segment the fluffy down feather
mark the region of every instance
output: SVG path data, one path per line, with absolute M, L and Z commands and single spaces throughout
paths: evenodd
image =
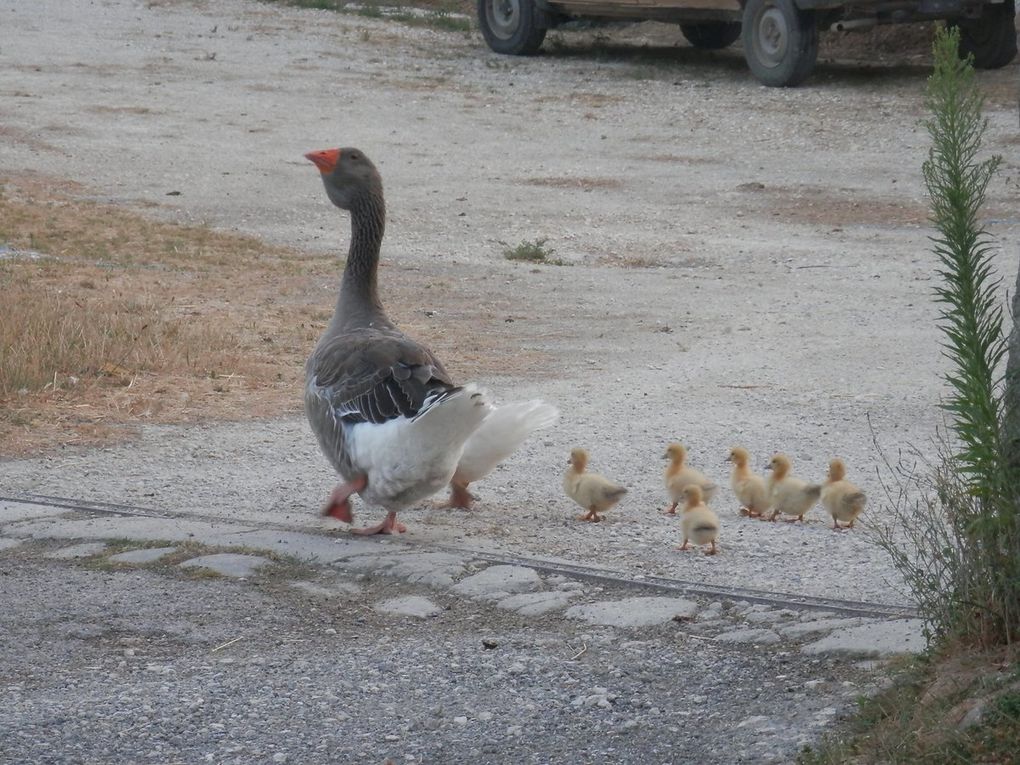
M 604 512 L 615 506 L 628 490 L 598 474 L 585 472 L 588 461 L 588 454 L 584 449 L 576 448 L 571 451 L 570 466 L 564 476 L 563 485 L 565 492 L 570 498 L 587 511 L 586 515 L 580 516 L 580 520 L 599 522 L 602 518 L 599 513 Z
M 833 519 L 833 528 L 837 530 L 841 529 L 840 522 L 847 523 L 847 528 L 852 529 L 857 519 L 865 508 L 867 501 L 866 495 L 854 484 L 844 479 L 845 473 L 845 466 L 841 459 L 833 459 L 830 463 L 827 481 L 823 484 L 820 495 L 822 506 L 829 512 Z

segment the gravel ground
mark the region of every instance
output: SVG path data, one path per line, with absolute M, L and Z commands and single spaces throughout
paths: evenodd
M 922 67 L 829 62 L 804 88 L 763 89 L 744 69 L 737 49 L 707 55 L 670 45 L 600 51 L 582 34 L 531 60 L 495 57 L 476 36 L 252 2 L 106 2 L 88 5 L 44 0 L 1 6 L 0 168 L 75 181 L 87 196 L 172 220 L 202 222 L 315 252 L 344 251 L 348 224 L 326 201 L 305 150 L 355 144 L 373 157 L 384 176 L 390 213 L 382 283 L 418 286 L 420 304 L 388 306 L 399 322 L 431 322 L 470 345 L 472 320 L 496 314 L 508 320 L 484 382 L 503 400 L 543 396 L 561 407 L 562 418 L 477 488 L 479 508 L 471 515 L 420 508 L 403 514 L 415 540 L 547 556 L 686 579 L 883 602 L 905 601 L 896 573 L 865 534 L 832 534 L 819 512 L 803 527 L 739 519 L 728 491 L 715 501 L 723 522 L 719 557 L 677 554 L 678 524 L 662 515 L 661 450 L 672 439 L 686 443 L 693 463 L 725 484 L 727 450 L 740 442 L 761 465 L 775 450 L 790 453 L 797 474 L 819 481 L 831 456 L 843 456 L 853 479 L 872 496 L 871 518 L 883 515 L 877 444 L 892 455 L 911 444 L 929 453 L 943 387 L 920 167 L 925 155 Z M 320 744 L 346 762 L 405 756 L 455 745 L 457 756 L 433 755 L 433 761 L 555 762 L 579 751 L 592 761 L 734 762 L 730 730 L 713 730 L 688 761 L 684 755 L 724 706 L 794 720 L 796 706 L 775 678 L 788 673 L 793 688 L 824 670 L 800 658 L 777 674 L 776 655 L 726 650 L 724 661 L 705 647 L 601 637 L 599 669 L 566 663 L 577 636 L 530 625 L 504 627 L 503 642 L 527 647 L 529 688 L 507 681 L 503 652 L 477 652 L 486 614 L 442 627 L 442 639 L 423 641 L 416 625 L 378 627 L 340 608 L 335 636 L 317 632 L 318 616 L 296 600 L 221 584 L 110 575 L 25 562 L 5 575 L 5 621 L 25 639 L 3 642 L 35 691 L 17 702 L 83 752 L 46 761 L 107 761 L 116 735 L 88 719 L 137 711 L 136 692 L 153 708 L 128 737 L 139 759 L 230 762 L 227 741 L 241 741 L 236 761 L 307 760 Z M 0 463 L 0 491 L 64 495 L 311 528 L 334 479 L 302 421 L 143 428 L 132 444 Z M 233 637 L 247 613 L 256 613 L 259 641 L 237 648 L 233 666 L 188 648 L 188 637 L 155 638 L 152 672 L 125 658 L 115 633 L 38 644 L 28 637 L 34 621 L 99 623 L 101 604 L 119 601 L 142 620 L 189 613 L 204 647 Z M 987 207 L 1006 283 L 1012 284 L 1020 235 L 1014 66 L 978 75 L 988 94 L 988 148 L 1006 155 Z M 568 450 L 589 447 L 593 467 L 632 489 L 608 523 L 582 526 L 559 488 Z M 463 656 L 469 705 L 431 695 L 409 712 L 406 699 L 440 679 L 419 667 L 448 665 L 447 643 Z M 220 713 L 196 713 L 163 750 L 145 747 L 144 732 L 201 699 Z M 505 262 L 501 245 L 545 237 L 565 266 Z M 596 686 L 611 688 L 633 711 L 619 717 L 574 709 L 569 699 Z M 347 675 L 358 695 L 358 710 L 336 710 L 328 678 Z M 280 751 L 234 734 L 235 724 L 275 732 Z M 342 712 L 353 714 L 367 738 L 327 725 Z M 498 756 L 471 753 L 489 745 L 486 727 L 506 733 Z M 74 672 L 42 672 L 64 650 Z M 817 730 L 803 720 L 780 752 Z M 772 688 L 762 704 L 747 704 L 746 688 Z M 388 716 L 396 716 L 399 741 L 384 747 Z M 375 659 L 362 650 L 370 634 L 384 640 Z M 335 284 L 322 284 L 323 306 L 332 303 Z M 338 637 L 360 647 L 338 655 Z M 494 715 L 476 726 L 469 709 Z M 87 608 L 92 590 L 108 594 Z
M 327 572 L 309 594 L 290 588 L 279 574 L 246 582 L 191 578 L 162 571 L 109 570 L 41 559 L 34 548 L 0 558 L 5 603 L 0 663 L 5 700 L 0 720 L 0 758 L 11 763 L 217 762 L 456 763 L 689 763 L 786 762 L 874 684 L 869 667 L 831 656 L 801 657 L 791 642 L 766 649 L 722 644 L 674 623 L 635 631 L 589 626 L 556 617 L 521 618 L 474 600 L 432 594 L 441 612 L 427 621 L 428 640 L 422 640 L 423 620 L 378 613 L 364 603 L 404 595 L 408 585 L 366 576 L 344 579 L 353 592 L 338 590 Z M 602 598 L 622 594 L 599 587 Z

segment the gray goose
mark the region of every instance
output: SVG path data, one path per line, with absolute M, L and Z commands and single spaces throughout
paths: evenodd
M 484 391 L 472 384 L 457 386 L 432 351 L 401 332 L 386 315 L 378 294 L 377 271 L 385 224 L 385 210 L 382 181 L 372 162 L 357 148 L 342 148 L 312 152 L 304 155 L 318 167 L 329 200 L 351 214 L 351 241 L 334 314 L 306 364 L 305 412 L 322 451 L 342 478 L 322 512 L 349 524 L 352 520 L 350 496 L 356 492 L 367 504 L 380 506 L 388 512 L 382 524 L 353 531 L 360 534 L 403 532 L 407 527 L 396 521 L 396 512 L 428 497 L 449 483 L 464 463 L 453 488 L 452 504 L 471 504 L 466 484 L 487 474 L 537 428 L 549 425 L 557 410 L 541 401 L 493 407 Z

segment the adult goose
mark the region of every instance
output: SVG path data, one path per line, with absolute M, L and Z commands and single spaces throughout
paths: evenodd
M 385 208 L 381 177 L 370 160 L 357 148 L 312 151 L 304 156 L 318 167 L 328 198 L 338 207 L 350 213 L 352 230 L 349 251 L 333 316 L 306 364 L 305 412 L 321 449 L 343 480 L 333 491 L 322 513 L 350 524 L 352 517 L 350 498 L 355 492 L 367 503 L 387 510 L 383 523 L 354 531 L 363 534 L 403 532 L 406 527 L 395 519 L 398 511 L 427 498 L 451 482 L 463 457 L 472 481 L 507 457 L 532 430 L 549 424 L 550 405 L 518 407 L 520 417 L 493 417 L 499 410 L 488 401 L 487 394 L 473 384 L 457 386 L 432 351 L 401 332 L 387 317 L 378 294 L 377 271 L 385 223 Z M 463 479 L 454 484 L 454 494 L 467 493 Z M 469 439 L 485 454 L 464 451 Z

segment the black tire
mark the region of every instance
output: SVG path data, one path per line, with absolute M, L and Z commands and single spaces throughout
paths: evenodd
M 548 19 L 545 13 L 535 5 L 534 0 L 477 0 L 477 9 L 479 24 L 483 37 L 490 48 L 497 53 L 512 55 L 531 55 L 538 51 L 546 35 L 548 27 Z
M 959 51 L 961 58 L 972 54 L 974 67 L 981 69 L 995 69 L 1004 67 L 1013 61 L 1017 54 L 1017 36 L 1014 22 L 1015 12 L 1015 0 L 1008 0 L 1000 4 L 982 6 L 982 15 L 975 19 L 957 19 L 951 23 L 960 29 L 960 40 Z
M 737 22 L 709 21 L 711 22 L 687 23 L 681 23 L 680 28 L 684 36 L 694 48 L 709 50 L 716 50 L 728 47 L 740 37 L 741 31 L 741 24 Z
M 813 12 L 798 10 L 792 0 L 747 0 L 743 10 L 742 36 L 746 60 L 754 76 L 765 85 L 775 87 L 786 87 L 798 85 L 809 76 L 816 62 L 818 50 L 818 32 Z

